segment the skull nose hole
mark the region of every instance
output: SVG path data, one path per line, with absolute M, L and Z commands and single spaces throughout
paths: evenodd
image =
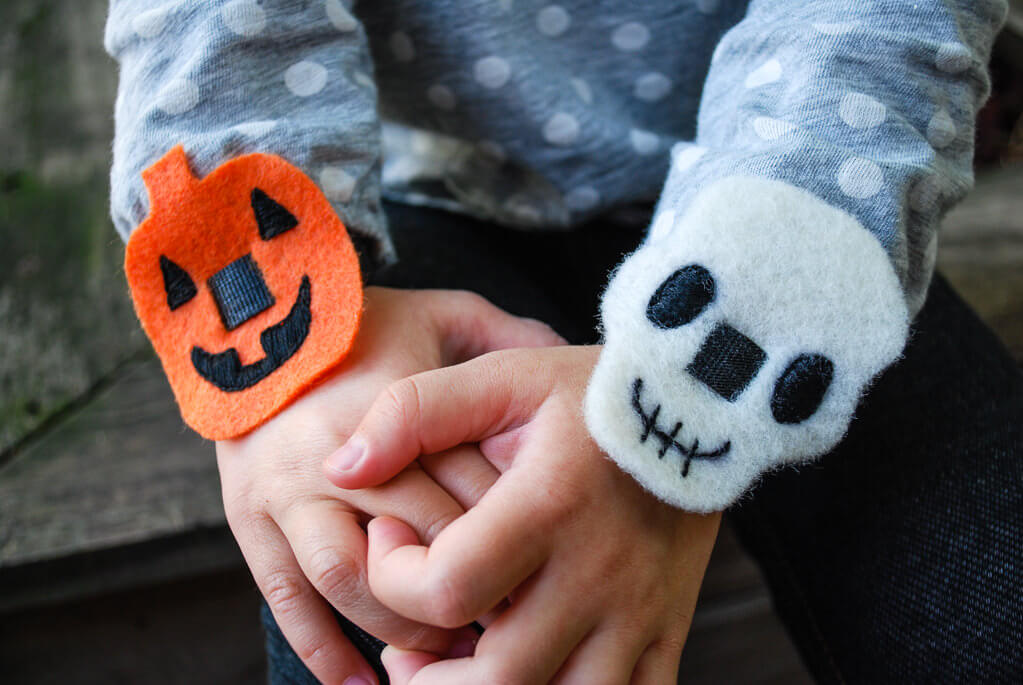
M 734 402 L 754 378 L 766 360 L 766 353 L 752 340 L 731 326 L 723 323 L 717 325 L 706 338 L 687 369 L 690 374 L 729 402 Z
M 714 299 L 716 292 L 714 279 L 707 269 L 697 264 L 691 264 L 676 271 L 663 282 L 654 293 L 647 306 L 646 315 L 649 321 L 659 328 L 672 329 L 687 324 L 699 316 Z
M 822 354 L 799 355 L 795 358 L 777 380 L 771 400 L 771 410 L 776 422 L 783 424 L 797 424 L 807 419 L 817 411 L 833 379 L 834 363 Z
M 252 258 L 251 254 L 247 254 L 224 267 L 210 278 L 207 282 L 218 308 L 223 324 L 227 330 L 232 330 L 273 305 L 275 301 L 267 287 L 258 266 Z

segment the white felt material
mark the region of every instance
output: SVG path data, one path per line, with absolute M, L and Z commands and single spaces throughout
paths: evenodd
M 590 433 L 611 458 L 660 499 L 686 510 L 704 512 L 720 510 L 735 502 L 765 471 L 780 464 L 804 461 L 828 451 L 843 438 L 860 396 L 874 377 L 900 356 L 908 333 L 908 313 L 896 274 L 879 242 L 855 218 L 801 189 L 779 181 L 752 177 L 729 177 L 702 190 L 670 229 L 659 225 L 660 240 L 646 244 L 624 261 L 614 276 L 601 304 L 606 343 L 587 392 L 585 414 Z M 687 367 L 712 328 L 725 322 L 757 343 L 767 355 L 762 367 L 734 402 L 728 402 L 688 373 Z M 815 413 L 800 423 L 784 425 L 775 421 L 770 404 L 777 380 L 793 359 L 802 354 L 823 354 L 834 362 L 834 377 Z M 657 328 L 646 316 L 648 302 L 661 283 L 679 269 L 695 263 L 708 269 L 715 281 L 716 297 L 691 323 L 672 329 Z M 643 380 L 641 403 L 648 414 L 660 405 L 656 426 L 667 433 L 679 422 L 683 423 L 675 439 L 687 446 L 698 440 L 702 452 L 730 443 L 729 453 L 715 460 L 694 460 L 683 478 L 683 456 L 674 449 L 659 457 L 660 440 L 641 440 L 645 424 L 632 405 L 635 380 Z

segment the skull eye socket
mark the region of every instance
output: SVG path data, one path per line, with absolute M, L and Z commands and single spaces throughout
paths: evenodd
M 275 201 L 259 188 L 254 188 L 251 193 L 250 201 L 257 223 L 260 237 L 265 241 L 273 238 L 294 228 L 299 223 L 296 217 L 284 207 Z
M 699 316 L 714 299 L 716 292 L 715 282 L 709 271 L 701 265 L 692 264 L 679 269 L 666 279 L 657 289 L 649 301 L 646 311 L 646 315 L 649 321 L 659 328 L 672 329 L 687 324 Z
M 832 361 L 823 355 L 801 355 L 795 358 L 781 375 L 776 383 L 770 404 L 773 417 L 779 424 L 798 424 L 812 416 L 818 409 L 833 379 L 834 365 Z
M 162 254 L 159 259 L 159 263 L 163 278 L 164 286 L 167 297 L 167 304 L 170 310 L 174 310 L 190 301 L 198 292 L 193 280 L 184 269 Z

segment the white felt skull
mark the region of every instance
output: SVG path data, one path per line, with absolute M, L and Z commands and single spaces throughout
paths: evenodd
M 907 333 L 907 310 L 897 277 L 879 242 L 854 217 L 789 184 L 760 178 L 731 177 L 700 191 L 673 228 L 629 257 L 615 274 L 602 305 L 606 342 L 586 397 L 586 419 L 592 435 L 611 457 L 661 499 L 692 511 L 722 510 L 741 495 L 764 471 L 778 464 L 805 460 L 832 449 L 845 433 L 860 396 L 872 379 L 900 355 Z

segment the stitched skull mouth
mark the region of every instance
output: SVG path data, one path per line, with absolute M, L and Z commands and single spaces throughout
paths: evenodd
M 260 335 L 260 343 L 266 355 L 262 360 L 242 366 L 237 350 L 233 347 L 219 353 L 210 353 L 198 346 L 192 347 L 191 356 L 194 368 L 202 377 L 220 389 L 229 392 L 236 392 L 255 385 L 277 369 L 298 351 L 308 335 L 311 319 L 311 283 L 308 276 L 304 275 L 295 301 L 288 315 L 278 323 L 265 329 Z
M 659 459 L 663 459 L 669 450 L 677 451 L 683 458 L 683 464 L 681 470 L 681 477 L 687 478 L 692 460 L 714 460 L 719 459 L 727 455 L 730 449 L 730 440 L 714 450 L 703 452 L 699 452 L 699 440 L 695 438 L 692 444 L 687 446 L 677 441 L 676 437 L 681 430 L 683 425 L 681 421 L 676 422 L 670 432 L 665 432 L 657 423 L 662 406 L 658 403 L 651 413 L 647 413 L 642 404 L 642 390 L 644 384 L 642 378 L 635 378 L 632 389 L 632 405 L 642 424 L 642 429 L 639 440 L 642 445 L 651 437 L 655 438 L 660 444 L 657 455 Z

